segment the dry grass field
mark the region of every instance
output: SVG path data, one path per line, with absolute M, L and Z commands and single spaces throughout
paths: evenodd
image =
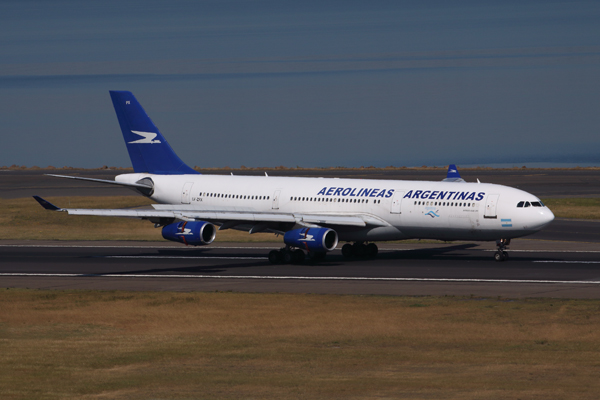
M 0 215 L 0 239 L 39 240 L 142 240 L 154 241 L 162 240 L 161 230 L 154 228 L 152 223 L 135 219 L 96 217 L 69 216 L 65 213 L 52 212 L 45 210 L 31 197 L 21 199 L 0 199 L 0 206 L 4 210 Z M 70 208 L 122 208 L 148 206 L 151 202 L 145 197 L 125 197 L 53 197 L 46 199 L 61 207 Z M 583 198 L 581 199 L 549 199 L 544 201 L 553 211 L 558 218 L 600 219 L 600 198 Z M 266 233 L 249 234 L 229 229 L 218 232 L 216 242 L 282 242 L 275 235 Z
M 393 297 L 271 294 L 59 291 L 42 291 L 7 289 L 0 291 L 0 399 L 406 399 L 597 399 L 600 392 L 600 302 L 595 300 L 516 300 L 442 297 Z

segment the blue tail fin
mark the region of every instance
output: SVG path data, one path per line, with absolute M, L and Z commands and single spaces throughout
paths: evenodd
M 449 182 L 465 182 L 461 177 L 455 164 L 450 164 L 448 168 L 447 177 L 442 181 Z
M 111 97 L 135 173 L 136 172 L 145 172 L 155 174 L 171 175 L 182 174 L 199 174 L 188 166 L 178 157 L 131 92 L 127 91 L 110 91 Z

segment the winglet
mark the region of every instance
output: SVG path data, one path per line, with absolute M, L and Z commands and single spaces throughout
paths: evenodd
M 44 199 L 38 196 L 33 196 L 34 199 L 45 209 L 53 211 L 62 211 L 64 210 L 56 206 Z
M 466 182 L 461 177 L 455 164 L 450 164 L 448 168 L 447 177 L 442 181 L 449 182 Z

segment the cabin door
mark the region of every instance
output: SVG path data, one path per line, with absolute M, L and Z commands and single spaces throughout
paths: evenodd
M 499 196 L 499 194 L 490 194 L 487 196 L 484 217 L 484 218 L 488 218 L 493 219 L 497 218 L 497 214 L 496 210 Z
M 182 190 L 181 204 L 190 204 L 190 195 L 193 184 L 193 182 L 186 182 L 183 187 Z
M 279 209 L 279 199 L 281 190 L 276 190 L 273 196 L 272 203 L 272 209 L 277 210 Z
M 404 195 L 404 192 L 396 192 L 393 197 L 392 200 L 391 208 L 390 213 L 395 214 L 401 214 L 401 207 L 402 199 Z

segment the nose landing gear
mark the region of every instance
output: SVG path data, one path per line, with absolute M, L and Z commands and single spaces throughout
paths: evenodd
M 510 239 L 501 239 L 496 241 L 496 246 L 497 244 L 498 249 L 494 256 L 495 261 L 500 262 L 507 261 L 509 258 L 508 252 L 506 251 L 507 247 L 510 243 Z

